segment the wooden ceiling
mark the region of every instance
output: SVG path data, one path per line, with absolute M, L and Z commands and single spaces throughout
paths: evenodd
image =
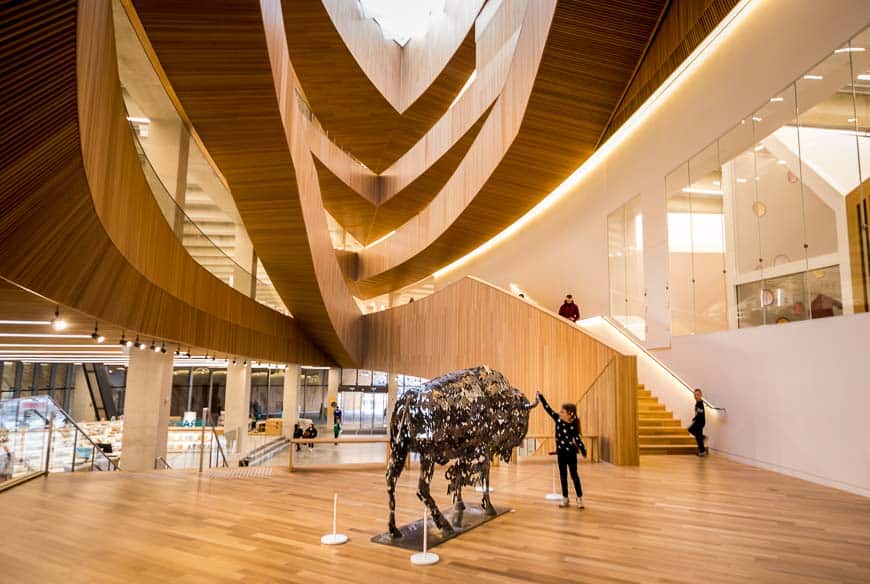
M 487 118 L 491 108 L 487 108 L 480 117 L 450 149 L 409 184 L 381 203 L 374 205 L 338 177 L 324 164 L 318 160 L 317 167 L 323 203 L 328 212 L 355 238 L 364 245 L 373 242 L 393 231 L 420 212 L 444 186 L 464 158 Z
M 369 298 L 417 281 L 473 250 L 514 222 L 563 181 L 593 152 L 642 56 L 656 27 L 666 0 L 561 0 L 556 5 L 543 53 L 518 133 L 488 179 L 467 204 L 426 241 L 419 237 L 419 227 L 408 225 L 388 240 L 360 253 L 360 279 L 356 283 L 362 298 Z M 434 224 L 425 215 L 444 212 L 434 203 L 417 216 L 417 224 Z M 383 252 L 380 247 L 395 249 L 395 253 Z M 435 199 L 446 198 L 450 193 L 440 193 Z
M 318 0 L 302 2 L 283 2 L 285 31 L 291 61 L 309 105 L 324 129 L 335 143 L 349 151 L 376 173 L 382 172 L 419 140 L 444 113 L 475 68 L 475 52 L 474 31 L 470 30 L 440 73 L 422 95 L 401 114 L 388 102 L 362 69 L 334 24 L 324 4 Z
M 57 303 L 71 307 L 92 318 L 155 338 L 224 352 L 286 362 L 324 362 L 328 359 L 307 341 L 296 323 L 228 287 L 194 261 L 173 234 L 145 180 L 125 116 L 118 77 L 110 3 L 54 1 L 13 4 L 1 13 L 5 41 L 0 48 L 0 58 L 6 66 L 0 87 L 5 132 L 0 137 L 0 276 Z
M 133 5 L 167 78 L 194 128 L 226 180 L 255 250 L 269 274 L 270 279 L 292 314 L 319 347 L 344 366 L 358 361 L 359 342 L 347 320 L 360 315 L 343 283 L 331 244 L 327 244 L 330 257 L 323 257 L 315 242 L 328 238 L 319 195 L 316 200 L 323 230 L 307 225 L 304 196 L 306 161 L 293 156 L 279 105 L 261 4 L 244 0 L 225 0 L 210 3 L 207 11 L 200 4 L 159 0 L 133 0 Z M 339 280 L 321 281 L 329 261 L 333 263 Z M 333 318 L 342 318 L 344 325 L 336 325 Z M 293 107 L 289 115 L 302 115 Z M 317 269 L 317 261 L 322 261 L 325 269 Z

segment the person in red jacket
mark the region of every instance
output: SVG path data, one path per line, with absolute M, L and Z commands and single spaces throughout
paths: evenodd
M 572 294 L 568 294 L 559 310 L 559 315 L 572 321 L 575 322 L 580 318 L 580 311 L 578 306 L 574 303 Z

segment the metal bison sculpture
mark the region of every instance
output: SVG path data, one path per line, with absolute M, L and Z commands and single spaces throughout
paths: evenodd
M 453 533 L 453 527 L 440 511 L 430 493 L 430 484 L 436 464 L 444 465 L 453 461 L 445 473 L 449 491 L 458 509 L 465 509 L 462 499 L 462 486 L 482 485 L 483 489 L 482 507 L 487 514 L 496 514 L 488 494 L 490 463 L 496 455 L 509 462 L 514 448 L 520 444 L 527 433 L 529 412 L 538 402 L 530 403 L 523 393 L 510 385 L 504 375 L 485 366 L 480 366 L 447 374 L 405 392 L 396 402 L 390 422 L 391 453 L 386 475 L 390 507 L 389 530 L 393 538 L 403 536 L 395 524 L 395 488 L 410 452 L 419 453 L 420 470 L 417 496 L 424 502 L 437 526 L 446 534 Z

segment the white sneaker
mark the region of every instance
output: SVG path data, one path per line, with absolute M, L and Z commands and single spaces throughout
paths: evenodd
M 564 497 L 561 501 L 559 505 L 560 508 L 566 508 L 570 506 L 570 502 L 568 498 Z
M 581 497 L 577 497 L 576 500 L 576 504 L 577 508 L 582 509 L 586 508 L 585 507 L 583 503 L 583 498 Z

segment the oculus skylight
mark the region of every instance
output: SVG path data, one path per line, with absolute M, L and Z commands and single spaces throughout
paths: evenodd
M 385 39 L 392 40 L 403 48 L 412 39 L 424 36 L 433 20 L 444 13 L 445 0 L 359 0 L 363 17 L 372 19 L 379 25 L 381 32 Z

